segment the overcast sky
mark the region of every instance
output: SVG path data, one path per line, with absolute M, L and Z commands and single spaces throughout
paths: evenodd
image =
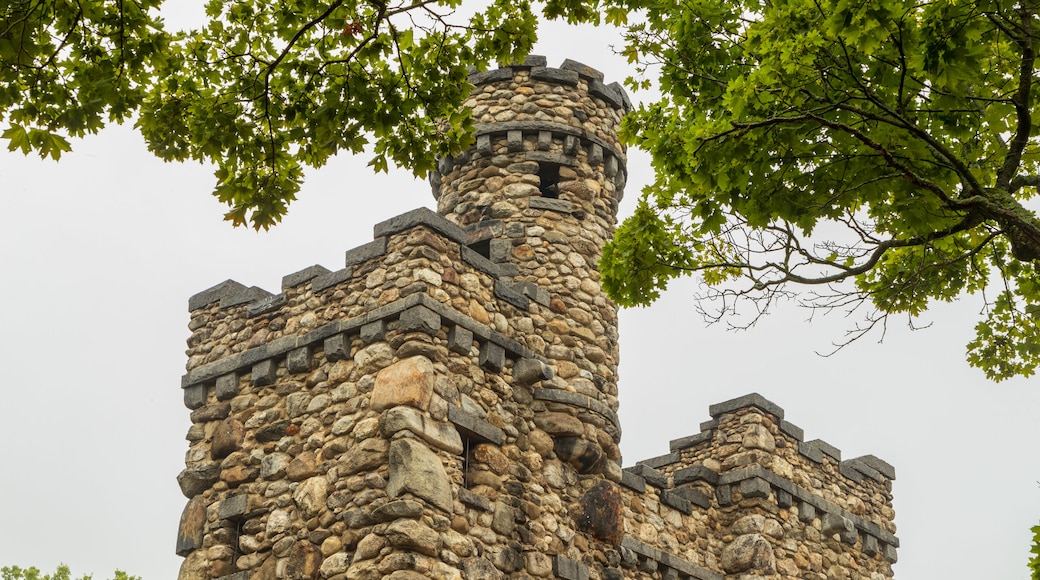
M 196 165 L 165 164 L 151 157 L 130 127 L 116 127 L 80 142 L 58 163 L 0 153 L 0 363 L 4 369 L 0 421 L 7 433 L 0 455 L 0 563 L 54 569 L 60 561 L 99 579 L 118 567 L 151 580 L 175 578 L 181 559 L 173 553 L 178 519 L 185 502 L 174 479 L 183 466 L 189 417 L 178 383 L 184 371 L 188 296 L 229 278 L 278 292 L 282 276 L 316 263 L 333 270 L 342 266 L 343 251 L 371 240 L 372 224 L 419 206 L 434 207 L 428 186 L 401 172 L 375 176 L 362 158 L 340 158 L 310 177 L 284 223 L 266 234 L 232 228 L 220 219 L 225 209 L 210 196 L 213 170 Z M 792 306 L 770 316 L 748 333 L 705 326 L 693 308 L 694 282 L 677 283 L 654 307 L 621 312 L 621 411 L 625 465 L 668 452 L 668 440 L 697 432 L 710 404 L 756 391 L 786 409 L 786 419 L 841 449 L 846 458 L 872 453 L 896 466 L 895 510 L 901 545 L 895 578 L 1028 579 L 1029 528 L 1040 520 L 1038 381 L 1021 379 L 993 385 L 963 361 L 979 305 L 968 300 L 932 309 L 922 321 L 932 327 L 914 332 L 892 324 L 883 344 L 870 337 L 829 358 L 817 357 L 853 323 L 836 315 L 806 323 L 807 313 Z M 611 54 L 608 45 L 619 42 L 608 31 L 545 29 L 539 50 L 553 66 L 570 57 L 605 71 L 609 82 L 628 75 L 624 60 Z M 622 214 L 631 212 L 640 187 L 650 176 L 646 156 L 630 151 L 630 180 Z

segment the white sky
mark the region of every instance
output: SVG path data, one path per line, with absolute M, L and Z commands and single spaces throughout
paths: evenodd
M 212 170 L 195 165 L 165 164 L 151 157 L 130 127 L 116 127 L 73 145 L 76 150 L 58 163 L 0 153 L 0 360 L 4 373 L 0 419 L 7 441 L 0 449 L 0 565 L 33 565 L 49 571 L 64 561 L 77 573 L 106 577 L 117 567 L 150 580 L 175 578 L 181 559 L 174 554 L 175 532 L 185 502 L 174 479 L 183 466 L 189 412 L 182 404 L 179 380 L 184 368 L 188 296 L 228 278 L 278 292 L 281 277 L 315 263 L 340 268 L 344 251 L 370 240 L 374 223 L 421 205 L 434 206 L 427 186 L 402 172 L 375 176 L 360 158 L 341 158 L 309 178 L 285 222 L 267 234 L 232 228 L 221 220 L 224 208 L 211 197 Z M 755 391 L 785 408 L 788 420 L 841 449 L 845 458 L 872 453 L 896 465 L 895 505 L 901 540 L 896 578 L 1027 579 L 1029 528 L 1040 520 L 1040 472 L 1035 453 L 1040 436 L 1038 380 L 1018 380 L 992 385 L 962 360 L 979 306 L 966 302 L 934 308 L 924 320 L 933 326 L 918 333 L 892 327 L 883 345 L 869 338 L 826 360 L 814 354 L 839 338 L 850 322 L 835 316 L 805 324 L 806 313 L 791 307 L 765 319 L 755 330 L 739 334 L 705 327 L 692 306 L 693 283 L 676 284 L 656 306 L 621 313 L 621 411 L 625 465 L 668 452 L 668 440 L 695 433 L 710 404 Z M 608 81 L 624 79 L 628 69 L 606 46 L 618 41 L 606 31 L 545 29 L 538 51 L 556 66 L 568 57 L 606 71 Z M 628 214 L 650 170 L 645 156 L 630 151 L 630 182 L 622 212 Z

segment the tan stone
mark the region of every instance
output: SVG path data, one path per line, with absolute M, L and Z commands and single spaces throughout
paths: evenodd
M 555 436 L 580 436 L 584 434 L 584 423 L 575 417 L 564 413 L 552 412 L 539 413 L 534 417 L 534 421 L 537 426 L 548 434 Z
M 375 410 L 379 411 L 400 405 L 405 405 L 424 410 L 428 409 L 435 385 L 435 372 L 432 361 L 423 356 L 415 356 L 395 363 L 381 370 L 377 375 L 370 405 Z
M 745 448 L 752 449 L 758 449 L 769 452 L 775 451 L 776 447 L 774 438 L 767 428 L 759 424 L 753 424 L 748 427 L 743 436 L 742 443 Z

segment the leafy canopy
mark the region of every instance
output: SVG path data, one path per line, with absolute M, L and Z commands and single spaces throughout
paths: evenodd
M 602 262 L 606 290 L 622 305 L 648 305 L 673 277 L 698 272 L 707 284 L 701 305 L 708 316 L 718 320 L 748 306 L 760 316 L 778 299 L 795 296 L 793 287 L 809 288 L 797 298 L 811 309 L 861 310 L 865 321 L 850 332 L 851 341 L 898 313 L 914 319 L 934 301 L 951 301 L 965 293 L 982 295 L 985 306 L 967 360 L 995 380 L 1034 373 L 1040 358 L 1040 224 L 1036 216 L 1040 153 L 1033 115 L 1038 109 L 1034 86 L 1039 4 L 1034 1 L 793 0 L 782 2 L 745 0 L 634 0 L 629 6 L 645 10 L 646 22 L 629 28 L 627 54 L 644 71 L 657 70 L 663 97 L 627 117 L 623 129 L 628 141 L 651 152 L 657 179 L 643 193 L 636 213 L 621 225 Z
M 14 566 L 0 568 L 0 580 L 73 580 L 69 567 L 62 563 L 53 574 L 43 574 L 35 567 L 24 569 Z M 124 572 L 117 570 L 114 573 L 113 580 L 142 580 L 137 576 L 129 576 Z M 75 580 L 92 580 L 92 575 L 83 575 Z
M 265 229 L 278 222 L 300 188 L 303 167 L 320 167 L 339 151 L 370 152 L 374 169 L 385 171 L 390 163 L 407 167 L 420 176 L 433 169 L 436 157 L 462 150 L 472 140 L 470 114 L 459 107 L 469 93 L 468 67 L 486 68 L 491 62 L 510 61 L 528 53 L 535 42 L 537 17 L 529 0 L 493 0 L 471 16 L 458 15 L 463 0 L 207 0 L 207 23 L 200 29 L 174 33 L 163 29 L 159 0 L 113 2 L 106 0 L 14 0 L 0 8 L 0 123 L 9 148 L 56 159 L 71 147 L 66 137 L 95 132 L 109 121 L 120 122 L 137 112 L 137 125 L 152 152 L 165 160 L 203 160 L 217 165 L 215 195 L 231 208 L 225 217 L 232 222 Z M 538 5 L 545 16 L 596 22 L 600 15 L 582 0 L 548 0 Z

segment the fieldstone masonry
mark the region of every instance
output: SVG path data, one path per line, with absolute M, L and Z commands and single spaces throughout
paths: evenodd
M 343 269 L 312 266 L 285 277 L 277 295 L 228 280 L 192 297 L 184 396 L 192 420 L 186 466 L 177 479 L 188 501 L 180 522 L 175 551 L 185 557 L 179 580 L 560 578 L 572 580 L 664 579 L 888 579 L 897 554 L 891 491 L 894 469 L 873 455 L 844 461 L 839 450 L 819 440 L 809 442 L 778 406 L 755 393 L 713 406 L 699 433 L 671 442 L 670 453 L 621 469 L 617 390 L 617 307 L 602 293 L 597 265 L 604 242 L 611 238 L 626 179 L 625 150 L 615 134 L 630 102 L 618 84 L 604 84 L 601 73 L 572 60 L 550 69 L 542 57 L 529 57 L 524 63 L 471 75 L 477 140 L 470 152 L 441 160 L 432 184 L 438 210 L 417 209 L 374 226 L 374 241 L 347 252 Z

